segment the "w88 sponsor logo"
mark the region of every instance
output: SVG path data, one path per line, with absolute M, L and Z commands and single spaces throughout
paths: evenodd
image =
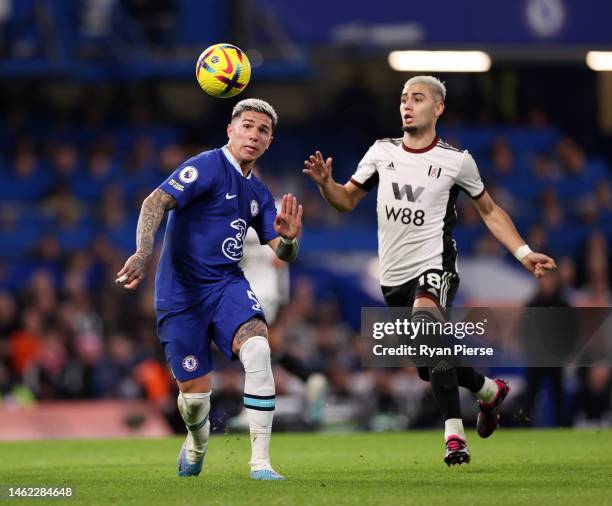
M 412 224 L 415 226 L 422 226 L 424 223 L 425 211 L 420 209 L 416 210 L 407 207 L 401 208 L 395 208 L 395 207 L 386 205 L 385 207 L 387 219 L 390 221 L 399 222 L 406 225 Z

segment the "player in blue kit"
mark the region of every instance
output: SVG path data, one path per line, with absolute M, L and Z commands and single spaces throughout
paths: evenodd
M 116 275 L 128 290 L 136 288 L 143 278 L 153 252 L 154 237 L 165 212 L 169 211 L 163 247 L 155 279 L 158 334 L 170 367 L 179 387 L 178 406 L 189 432 L 178 456 L 178 476 L 195 476 L 200 474 L 207 448 L 210 429 L 209 415 L 213 365 L 211 355 L 211 341 L 229 358 L 241 360 L 245 371 L 244 403 L 248 414 L 252 446 L 251 477 L 258 480 L 280 480 L 285 478 L 273 470 L 268 456 L 275 403 L 275 387 L 272 373 L 266 323 L 262 308 L 238 264 L 242 257 L 244 237 L 249 226 L 254 228 L 262 244 L 268 244 L 280 260 L 292 261 L 298 254 L 297 237 L 301 230 L 302 207 L 291 194 L 284 195 L 278 216 L 273 197 L 268 189 L 251 171 L 255 162 L 270 146 L 273 130 L 277 123 L 277 114 L 267 101 L 246 98 L 235 105 L 227 132 L 229 140 L 226 146 L 201 153 L 181 164 L 143 203 L 137 227 L 137 250 Z

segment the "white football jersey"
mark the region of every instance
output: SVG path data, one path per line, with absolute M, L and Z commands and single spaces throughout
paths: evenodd
M 250 226 L 243 243 L 243 256 L 240 265 L 252 289 L 262 306 L 267 321 L 270 325 L 274 323 L 281 305 L 286 304 L 289 298 L 289 269 L 287 264 L 278 261 L 275 254 L 268 245 L 261 245 L 259 238 L 254 229 Z M 281 202 L 277 200 L 276 205 L 278 210 Z
M 452 231 L 457 220 L 455 205 L 459 190 L 464 190 L 474 199 L 479 198 L 485 191 L 476 163 L 468 151 L 461 151 L 443 142 L 437 136 L 429 147 L 416 150 L 405 147 L 401 138 L 377 140 L 368 150 L 350 181 L 368 192 L 378 184 L 377 203 L 379 255 L 380 263 L 380 281 L 382 286 L 397 286 L 417 277 L 426 270 L 434 268 L 457 273 L 457 253 Z

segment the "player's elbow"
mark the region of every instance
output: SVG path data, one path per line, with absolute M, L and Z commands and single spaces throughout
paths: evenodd
M 491 200 L 480 203 L 477 207 L 479 213 L 484 220 L 486 220 L 494 216 L 500 212 L 504 212 Z
M 480 214 L 483 221 L 488 228 L 492 230 L 496 229 L 504 224 L 509 218 L 507 214 L 501 208 L 494 204 L 490 209 L 482 210 Z
M 175 198 L 171 195 L 158 188 L 155 190 L 145 198 L 142 205 L 142 209 L 147 208 L 154 209 L 158 209 L 162 211 L 162 213 L 166 211 L 177 207 L 177 202 Z
M 161 201 L 161 197 L 160 190 L 156 189 L 147 196 L 143 201 L 142 206 L 143 208 L 149 206 L 154 205 L 159 202 Z
M 342 214 L 352 212 L 356 206 L 358 202 L 349 195 L 346 199 L 344 199 L 335 206 L 336 210 Z

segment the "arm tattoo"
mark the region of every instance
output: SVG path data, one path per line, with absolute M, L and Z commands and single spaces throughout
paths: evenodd
M 276 249 L 276 255 L 279 259 L 284 261 L 289 262 L 293 261 L 297 256 L 299 252 L 299 245 L 297 239 L 294 243 L 287 244 L 280 240 Z
M 152 255 L 155 236 L 164 214 L 166 210 L 177 207 L 177 202 L 172 196 L 159 189 L 157 189 L 143 201 L 137 226 L 136 237 L 137 252 L 140 253 L 143 263 L 147 263 L 150 259 Z
M 235 333 L 233 341 L 233 349 L 240 348 L 250 337 L 259 336 L 268 337 L 267 326 L 263 320 L 257 317 L 253 317 L 241 325 Z

